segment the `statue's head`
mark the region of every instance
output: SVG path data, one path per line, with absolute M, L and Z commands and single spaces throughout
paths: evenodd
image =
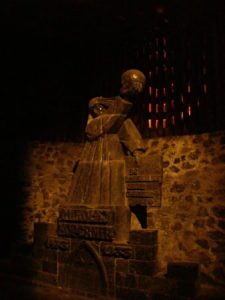
M 121 94 L 122 95 L 127 96 L 131 96 L 136 95 L 142 92 L 143 91 L 146 80 L 145 75 L 140 71 L 136 69 L 131 69 L 124 72 L 121 77 L 121 82 L 122 86 L 120 90 Z

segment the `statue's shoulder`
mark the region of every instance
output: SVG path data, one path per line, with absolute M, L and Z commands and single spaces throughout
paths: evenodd
M 106 105 L 106 107 L 108 107 L 114 105 L 116 98 L 117 97 L 105 97 L 100 96 L 92 98 L 89 102 L 89 108 L 91 108 L 96 105 L 99 104 Z
M 89 109 L 91 109 L 96 105 L 100 104 L 106 107 L 109 114 L 110 113 L 114 113 L 127 114 L 130 109 L 131 109 L 132 105 L 132 103 L 126 100 L 119 96 L 111 97 L 104 97 L 98 96 L 100 97 L 95 97 L 90 100 L 89 103 Z
M 93 107 L 95 105 L 100 103 L 102 98 L 100 95 L 99 97 L 95 97 L 89 100 L 89 107 Z

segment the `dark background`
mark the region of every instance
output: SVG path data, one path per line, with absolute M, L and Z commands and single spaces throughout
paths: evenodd
M 180 36 L 184 33 L 193 36 L 198 32 L 208 32 L 208 45 L 212 46 L 212 55 L 211 59 L 212 73 L 210 78 L 213 89 L 211 104 L 213 108 L 214 130 L 224 129 L 224 65 L 224 29 L 225 5 L 223 0 L 208 1 L 198 0 L 193 1 L 179 0 L 164 1 L 118 0 L 112 1 L 94 0 L 69 0 L 59 1 L 47 0 L 43 1 L 29 0 L 9 0 L 2 4 L 1 29 L 1 63 L 2 78 L 0 120 L 1 144 L 0 154 L 1 180 L 2 189 L 1 198 L 0 234 L 2 238 L 0 249 L 1 255 L 6 255 L 11 244 L 18 238 L 19 226 L 21 215 L 20 207 L 25 199 L 21 188 L 23 184 L 23 164 L 26 159 L 27 145 L 30 141 L 36 140 L 47 141 L 75 141 L 79 142 L 84 140 L 83 130 L 86 122 L 87 114 L 87 104 L 89 99 L 97 95 L 108 96 L 118 94 L 120 73 L 128 68 L 139 67 L 143 66 L 143 62 L 135 60 L 135 51 L 149 38 L 153 35 L 158 26 L 164 22 L 163 28 L 175 36 Z

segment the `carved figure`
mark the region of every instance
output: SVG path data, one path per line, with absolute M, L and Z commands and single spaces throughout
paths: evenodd
M 143 73 L 138 70 L 131 69 L 123 73 L 121 79 L 122 86 L 120 92 L 120 96 L 109 98 L 97 97 L 90 100 L 89 105 L 89 114 L 86 129 L 87 140 L 82 153 L 81 158 L 76 167 L 68 197 L 68 203 L 79 205 L 84 205 L 92 207 L 101 206 L 115 206 L 128 205 L 126 197 L 125 186 L 125 155 L 137 156 L 145 151 L 145 149 L 142 138 L 131 119 L 127 117 L 128 113 L 132 106 L 130 100 L 142 91 L 145 83 L 145 77 Z

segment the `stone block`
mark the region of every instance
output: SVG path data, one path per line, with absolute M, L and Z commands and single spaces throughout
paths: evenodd
M 172 185 L 172 186 L 170 190 L 170 192 L 180 193 L 184 191 L 185 189 L 185 185 L 184 184 L 180 184 L 176 182 Z
M 155 230 L 149 231 L 151 230 L 132 230 L 131 232 L 130 230 L 130 235 L 129 242 L 132 244 L 137 244 L 151 246 L 155 246 L 157 242 L 157 231 Z
M 72 263 L 69 265 L 59 265 L 59 285 L 64 288 L 69 289 L 74 293 L 74 291 L 79 290 L 92 294 L 102 294 L 106 293 L 106 290 L 108 286 L 107 278 L 105 282 L 104 274 L 98 267 L 93 265 L 89 266 L 81 263 L 74 265 Z
M 43 271 L 48 273 L 57 274 L 57 262 L 53 261 L 43 261 L 42 271 L 43 269 Z
M 58 255 L 58 254 L 57 250 L 47 249 L 46 248 L 43 252 L 42 259 L 46 261 L 57 261 Z
M 70 259 L 70 255 L 72 255 L 68 252 L 59 252 L 57 255 L 57 259 L 58 263 L 63 263 L 61 264 L 65 263 L 68 263 L 69 259 Z
M 55 250 L 59 250 L 63 251 L 70 250 L 70 239 L 65 239 L 51 236 L 50 238 L 49 236 L 45 242 L 45 247 L 48 249 Z
M 171 279 L 167 279 L 163 277 L 153 277 L 140 275 L 138 278 L 138 288 L 145 290 L 150 290 L 153 297 L 153 299 L 165 299 L 163 298 L 164 296 L 166 300 L 168 296 L 172 297 L 168 299 L 175 299 L 175 297 L 174 297 L 177 293 L 177 285 L 175 280 Z M 159 298 L 155 297 L 158 296 Z
M 151 261 L 156 259 L 157 247 L 158 246 L 152 246 L 152 247 L 140 245 L 135 245 L 134 248 L 135 258 L 139 260 L 146 260 Z
M 159 191 L 157 190 L 148 191 L 136 190 L 129 190 L 127 193 L 127 197 L 130 198 L 134 197 L 135 198 L 152 198 L 156 196 L 156 198 L 159 194 Z
M 137 276 L 134 274 L 120 272 L 116 272 L 116 279 L 115 283 L 118 288 L 118 286 L 123 287 L 136 288 L 137 284 Z
M 225 221 L 219 221 L 218 223 L 218 227 L 219 227 L 223 230 L 225 230 Z
M 130 261 L 129 259 L 129 273 L 136 274 L 152 276 L 154 274 L 155 268 L 155 261 L 149 262 L 150 261 L 138 260 L 131 259 Z
M 58 234 L 59 236 L 75 238 L 81 239 L 94 240 L 109 240 L 109 241 L 113 240 L 115 234 L 112 226 L 108 226 L 80 224 L 75 223 L 59 222 L 58 225 Z
M 151 296 L 151 300 L 169 300 L 180 299 L 178 298 L 174 298 L 173 296 L 166 294 L 163 293 L 163 292 L 157 291 L 159 292 L 153 292 Z
M 34 247 L 33 252 L 33 256 L 36 258 L 42 258 L 44 255 L 45 250 L 44 247 L 40 247 L 36 246 L 38 247 Z
M 122 272 L 116 272 L 116 277 L 115 282 L 116 286 L 124 287 L 125 286 L 126 274 Z
M 114 211 L 111 209 L 89 209 L 85 207 L 70 206 L 60 207 L 59 210 L 59 222 L 64 221 L 66 222 L 83 223 L 97 224 L 112 225 L 114 224 Z
M 197 294 L 199 290 L 199 283 L 200 282 L 196 281 L 179 280 L 175 283 L 177 283 L 177 292 L 179 296 L 188 297 L 195 297 Z
M 209 244 L 207 240 L 205 239 L 198 239 L 195 241 L 196 243 L 197 244 L 202 248 L 205 249 L 209 249 Z
M 127 274 L 126 273 L 125 282 L 125 286 L 129 288 L 136 288 L 137 284 L 137 276 L 134 274 L 129 274 L 131 273 Z
M 128 197 L 129 203 L 130 206 L 141 205 L 141 206 L 154 207 L 160 207 L 161 205 L 161 195 L 159 190 L 154 196 L 150 197 L 140 198 L 142 197 Z
M 80 241 L 76 239 L 70 239 L 71 245 L 71 251 L 72 251 L 76 250 L 79 246 L 80 245 Z
M 117 258 L 118 257 L 127 258 L 131 258 L 133 255 L 133 251 L 132 247 L 126 244 L 122 244 L 106 243 L 101 243 L 101 245 L 100 249 L 101 255 L 105 256 L 109 256 Z
M 186 262 L 188 263 L 184 263 L 180 262 L 182 263 L 169 263 L 167 267 L 167 278 L 172 278 L 180 280 L 184 280 L 195 281 L 199 276 L 199 265 L 196 263 L 192 263 Z
M 114 207 L 115 211 L 115 224 L 114 228 L 115 230 L 115 236 L 114 241 L 118 243 L 127 243 L 127 242 L 129 238 L 130 223 L 131 217 L 131 213 L 129 207 L 125 206 L 116 206 Z
M 51 235 L 56 235 L 56 231 L 57 227 L 56 224 L 50 223 L 34 223 L 34 247 L 40 247 L 38 248 L 44 247 L 44 244 L 47 239 L 48 236 Z
M 137 287 L 143 290 L 150 288 L 148 289 L 150 289 L 152 285 L 152 277 L 144 275 L 139 275 L 138 278 Z
M 210 231 L 209 230 L 208 235 L 212 240 L 216 241 L 221 240 L 225 240 L 225 236 L 223 232 L 218 230 L 213 230 L 215 231 Z
M 37 271 L 36 279 L 45 283 L 51 284 L 53 285 L 57 285 L 57 278 L 56 274 L 49 273 L 45 272 L 40 272 L 42 271 L 38 272 Z
M 221 218 L 225 218 L 225 206 L 219 205 L 221 206 L 214 206 L 212 209 L 213 212 L 215 216 Z
M 133 300 L 150 300 L 150 299 L 146 294 L 145 292 L 134 288 L 130 288 L 118 287 L 116 289 L 116 299 Z
M 117 259 L 116 260 L 116 270 L 117 272 L 121 272 L 128 273 L 128 271 L 129 261 L 125 259 L 119 258 Z
M 103 257 L 103 262 L 108 274 L 114 274 L 115 268 L 115 259 L 113 258 L 107 257 Z

